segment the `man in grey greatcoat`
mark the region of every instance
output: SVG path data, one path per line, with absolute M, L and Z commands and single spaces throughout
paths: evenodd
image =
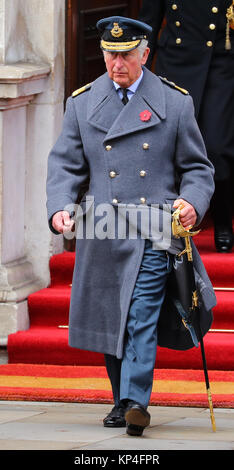
M 150 424 L 150 415 L 147 409 L 151 394 L 157 344 L 176 349 L 187 349 L 192 346 L 188 339 L 189 333 L 181 322 L 170 329 L 171 319 L 167 320 L 165 301 L 167 294 L 167 280 L 173 269 L 173 259 L 183 249 L 181 244 L 163 231 L 158 234 L 149 232 L 136 221 L 134 236 L 130 236 L 134 227 L 130 209 L 138 210 L 145 216 L 152 207 L 159 216 L 170 213 L 182 204 L 180 221 L 186 229 L 199 224 L 207 210 L 214 190 L 213 167 L 207 157 L 203 141 L 195 119 L 192 99 L 187 92 L 156 76 L 144 67 L 149 53 L 147 42 L 152 27 L 138 21 L 121 17 L 109 17 L 97 22 L 107 72 L 92 83 L 79 89 L 68 98 L 62 131 L 48 158 L 47 199 L 48 219 L 51 230 L 56 234 L 69 232 L 76 221 L 76 258 L 73 277 L 69 321 L 69 343 L 72 347 L 104 353 L 107 370 L 112 387 L 115 406 L 103 421 L 105 426 L 114 427 L 125 426 L 129 435 L 142 435 L 144 428 Z M 213 290 L 200 258 L 193 245 L 199 300 L 202 306 L 202 328 L 204 335 L 208 330 L 212 321 L 210 312 L 215 303 Z M 89 188 L 77 207 L 77 196 L 85 181 L 89 181 Z M 113 221 L 118 214 L 119 229 Z M 126 233 L 121 228 L 125 216 Z M 160 325 L 160 312 L 163 320 Z

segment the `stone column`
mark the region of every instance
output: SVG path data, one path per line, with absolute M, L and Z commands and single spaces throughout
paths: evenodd
M 29 294 L 48 285 L 50 281 L 49 262 L 51 254 L 64 250 L 62 237 L 55 237 L 48 230 L 45 201 L 46 197 L 45 191 L 48 154 L 60 131 L 63 117 L 64 81 L 64 54 L 65 28 L 64 24 L 65 0 L 0 0 L 0 345 L 6 345 L 8 334 L 30 327 L 27 309 L 27 298 Z
M 8 333 L 22 329 L 28 328 L 27 301 L 27 296 L 42 286 L 42 282 L 36 275 L 26 255 L 25 242 L 25 217 L 26 175 L 27 171 L 26 164 L 27 129 L 27 107 L 37 94 L 42 92 L 46 89 L 48 76 L 51 68 L 47 65 L 32 65 L 20 63 L 14 65 L 0 65 L 0 140 L 1 144 L 0 151 L 0 177 L 1 191 L 0 196 L 1 202 L 0 249 L 0 320 L 1 338 L 6 340 Z

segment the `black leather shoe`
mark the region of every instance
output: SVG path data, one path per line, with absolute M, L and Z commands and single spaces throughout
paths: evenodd
M 229 253 L 232 249 L 233 245 L 233 234 L 232 230 L 229 229 L 224 227 L 216 227 L 215 230 L 215 240 L 216 250 L 219 252 L 225 253 Z
M 145 427 L 147 427 L 150 423 L 150 415 L 146 409 L 141 405 L 135 402 L 130 402 L 126 410 L 125 414 L 125 418 L 127 425 L 126 430 L 127 434 L 134 436 L 141 436 Z
M 125 427 L 126 425 L 125 416 L 124 418 L 125 412 L 125 408 L 121 406 L 114 406 L 110 413 L 106 416 L 103 420 L 104 427 Z

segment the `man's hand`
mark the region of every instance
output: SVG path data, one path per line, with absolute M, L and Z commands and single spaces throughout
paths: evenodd
M 65 233 L 71 231 L 72 228 L 74 224 L 74 220 L 71 219 L 68 211 L 60 211 L 56 213 L 55 213 L 52 219 L 52 225 L 54 229 L 60 233 Z
M 181 204 L 183 207 L 180 214 L 180 221 L 184 228 L 187 230 L 191 229 L 195 224 L 197 219 L 197 215 L 195 210 L 193 206 L 189 203 L 186 201 L 182 199 L 178 199 L 174 201 L 173 208 L 177 209 Z

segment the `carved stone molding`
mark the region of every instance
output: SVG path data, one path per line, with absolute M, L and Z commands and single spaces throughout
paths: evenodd
M 41 93 L 46 90 L 48 78 L 51 70 L 49 65 L 45 64 L 40 64 L 22 63 L 21 62 L 14 64 L 0 64 L 0 110 L 2 111 L 29 104 L 37 94 Z

